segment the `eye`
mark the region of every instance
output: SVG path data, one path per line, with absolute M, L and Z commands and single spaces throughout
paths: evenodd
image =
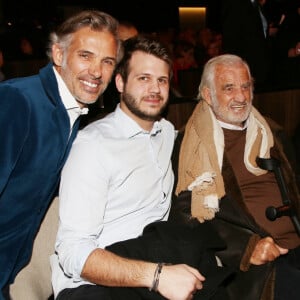
M 87 60 L 89 59 L 90 55 L 91 54 L 87 53 L 83 52 L 85 53 L 79 53 L 79 56 L 84 59 Z
M 234 90 L 233 86 L 225 86 L 225 89 L 224 87 L 225 92 L 232 92 Z
M 251 85 L 249 82 L 248 84 L 242 85 L 242 90 L 245 91 L 249 91 L 251 89 Z
M 115 67 L 116 64 L 114 60 L 110 59 L 105 59 L 104 61 L 103 59 L 103 64 L 113 67 Z
M 158 81 L 160 84 L 167 85 L 169 82 L 167 78 L 159 78 Z
M 147 76 L 141 76 L 137 78 L 141 81 L 148 81 L 149 79 L 149 77 Z

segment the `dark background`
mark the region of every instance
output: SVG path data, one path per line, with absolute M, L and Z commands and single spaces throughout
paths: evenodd
M 114 16 L 119 20 L 124 20 L 132 22 L 140 32 L 152 33 L 169 28 L 173 28 L 179 32 L 179 12 L 178 8 L 181 6 L 191 7 L 192 6 L 199 7 L 203 6 L 208 7 L 209 2 L 211 7 L 220 0 L 51 0 L 45 0 L 41 1 L 35 0 L 0 0 L 0 46 L 5 52 L 6 60 L 10 60 L 15 56 L 14 49 L 18 48 L 17 41 L 19 36 L 30 36 L 41 41 L 41 45 L 45 44 L 50 32 L 60 23 L 71 14 L 83 9 L 97 9 L 102 10 Z M 206 19 L 209 20 L 209 12 L 207 12 Z M 41 53 L 45 53 L 44 49 L 41 49 Z M 213 20 L 211 23 L 217 23 Z
M 125 20 L 129 20 L 134 23 L 142 31 L 154 31 L 161 28 L 170 27 L 178 28 L 179 24 L 178 15 L 178 6 L 207 6 L 208 0 L 146 0 L 92 0 L 54 0 L 50 1 L 24 0 L 20 1 L 12 0 L 0 0 L 0 10 L 2 8 L 2 23 L 5 27 L 7 22 L 11 22 L 13 26 L 28 26 L 35 22 L 42 23 L 43 26 L 49 27 L 63 19 L 78 8 L 94 8 L 106 11 L 119 19 Z M 219 2 L 215 0 L 210 0 L 210 2 Z
M 218 32 L 221 32 L 220 23 L 220 8 L 223 0 L 51 0 L 0 0 L 0 47 L 4 52 L 6 60 L 10 60 L 15 56 L 14 52 L 18 47 L 17 43 L 18 37 L 23 35 L 32 37 L 36 40 L 40 40 L 41 45 L 45 44 L 51 31 L 68 16 L 82 9 L 99 9 L 111 14 L 118 19 L 132 22 L 137 27 L 140 32 L 153 33 L 165 29 L 172 28 L 179 32 L 180 28 L 179 15 L 179 7 L 206 7 L 206 26 Z M 270 7 L 276 14 L 276 7 L 280 4 L 285 2 L 287 3 L 293 0 L 266 0 Z M 42 45 L 41 53 L 46 53 Z M 236 0 L 239 1 L 251 1 L 249 0 Z
M 220 31 L 219 20 L 220 7 L 222 0 L 51 0 L 0 0 L 0 30 L 5 30 L 9 27 L 24 30 L 39 26 L 41 30 L 49 31 L 58 23 L 77 10 L 83 8 L 93 8 L 102 10 L 108 12 L 118 19 L 131 21 L 138 27 L 140 31 L 152 32 L 169 27 L 179 29 L 179 18 L 178 7 L 184 6 L 189 7 L 199 7 L 203 6 L 207 8 L 206 17 L 207 27 Z M 267 0 L 268 5 L 275 10 L 278 5 L 292 0 Z M 241 1 L 251 1 L 249 0 L 238 0 Z

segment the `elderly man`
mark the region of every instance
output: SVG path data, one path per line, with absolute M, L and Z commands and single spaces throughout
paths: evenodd
M 280 139 L 282 133 L 278 125 L 262 116 L 252 105 L 253 93 L 253 82 L 247 63 L 237 56 L 226 54 L 211 59 L 205 66 L 199 89 L 199 102 L 186 126 L 179 154 L 178 181 L 176 191 L 179 199 L 174 199 L 173 212 L 170 218 L 177 217 L 180 205 L 180 216 L 188 220 L 211 223 L 227 243 L 227 249 L 218 253 L 223 264 L 237 267 L 237 273 L 227 286 L 231 299 L 255 300 L 260 299 L 299 299 L 300 266 L 299 209 L 299 191 L 292 168 L 284 151 L 285 146 Z M 268 214 L 270 209 L 277 214 L 274 221 Z M 280 210 L 283 206 L 287 209 L 289 216 L 286 212 L 281 216 Z M 272 285 L 275 278 L 275 289 Z M 279 175 L 283 174 L 284 181 Z

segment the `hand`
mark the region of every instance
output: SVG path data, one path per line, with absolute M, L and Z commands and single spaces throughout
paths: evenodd
M 158 292 L 162 295 L 168 299 L 173 300 L 185 300 L 192 299 L 195 292 L 198 290 L 203 288 L 202 282 L 206 279 L 196 269 L 184 264 L 179 265 L 165 265 L 162 269 L 160 276 L 158 288 Z
M 296 42 L 298 43 L 293 47 L 288 49 L 288 57 L 292 57 L 299 56 L 300 54 L 300 42 Z
M 256 245 L 250 259 L 250 263 L 256 265 L 261 265 L 274 260 L 281 255 L 288 253 L 289 250 L 281 247 L 277 245 L 271 237 L 268 237 L 261 239 Z
M 299 56 L 300 54 L 300 42 L 298 42 L 295 47 L 295 51 L 297 56 Z

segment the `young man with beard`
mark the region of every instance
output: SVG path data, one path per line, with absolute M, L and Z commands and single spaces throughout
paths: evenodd
M 117 68 L 115 80 L 117 88 L 121 95 L 120 101 L 114 112 L 101 119 L 90 124 L 79 133 L 63 171 L 60 189 L 60 223 L 56 243 L 56 253 L 51 256 L 52 280 L 56 299 L 144 299 L 142 295 L 146 293 L 149 299 L 191 299 L 196 291 L 202 289 L 204 278 L 196 268 L 183 264 L 165 265 L 158 262 L 155 257 L 153 261 L 145 260 L 144 253 L 153 251 L 160 255 L 159 244 L 155 239 L 146 245 L 135 248 L 135 242 L 139 243 L 139 239 L 145 227 L 158 221 L 166 221 L 169 214 L 174 177 L 170 160 L 175 138 L 174 125 L 160 116 L 167 104 L 172 73 L 172 61 L 168 51 L 157 41 L 141 37 L 135 37 L 124 41 L 124 56 Z M 132 248 L 139 249 L 136 254 L 131 252 Z M 167 244 L 166 249 L 172 251 Z
M 48 54 L 50 61 L 38 74 L 32 76 L 4 81 L 0 85 L 0 101 L 1 105 L 0 118 L 0 141 L 1 145 L 0 150 L 0 299 L 9 299 L 9 288 L 18 273 L 30 260 L 35 237 L 51 201 L 55 197 L 60 179 L 60 172 L 62 168 L 78 130 L 80 115 L 87 113 L 88 104 L 94 103 L 106 88 L 112 77 L 116 65 L 122 53 L 120 43 L 118 39 L 118 22 L 108 14 L 97 11 L 83 11 L 65 20 L 51 35 Z

